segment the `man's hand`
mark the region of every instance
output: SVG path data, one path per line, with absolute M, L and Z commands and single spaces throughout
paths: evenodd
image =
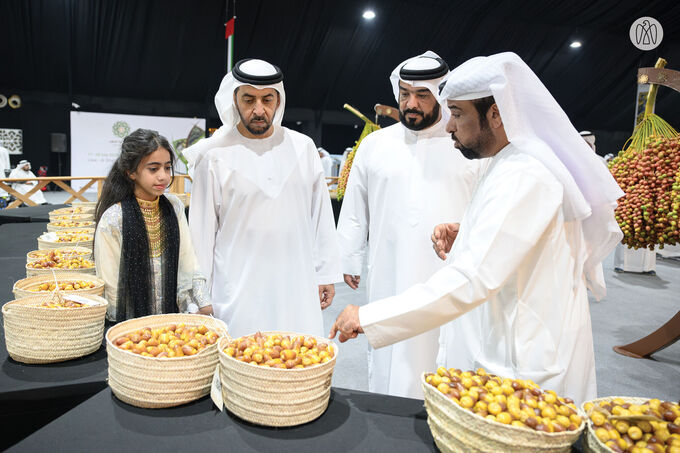
M 200 308 L 198 312 L 200 314 L 206 315 L 210 315 L 212 316 L 214 314 L 212 305 L 207 305 L 207 306 Z
M 445 260 L 450 251 L 459 231 L 460 223 L 445 223 L 436 226 L 431 237 L 433 244 L 433 248 L 435 252 L 440 259 Z
M 344 276 L 344 280 L 347 285 L 355 291 L 358 287 L 360 280 L 360 276 L 358 275 L 343 274 Z
M 323 310 L 330 306 L 334 297 L 335 293 L 334 284 L 327 285 L 318 285 L 320 305 L 322 310 Z
M 356 338 L 359 333 L 365 333 L 359 323 L 359 317 L 358 313 L 359 307 L 355 305 L 348 305 L 340 314 L 331 328 L 329 336 L 330 339 L 335 338 L 337 332 L 340 332 L 338 339 L 341 343 L 343 343 L 350 339 Z

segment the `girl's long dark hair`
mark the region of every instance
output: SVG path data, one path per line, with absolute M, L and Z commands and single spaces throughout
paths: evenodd
M 161 294 L 154 294 L 154 274 L 151 267 L 150 250 L 146 225 L 139 205 L 134 195 L 135 183 L 129 178 L 129 174 L 137 170 L 142 159 L 160 148 L 164 148 L 169 152 L 171 162 L 174 166 L 174 153 L 167 140 L 154 131 L 142 129 L 138 129 L 124 139 L 121 153 L 105 181 L 95 214 L 97 223 L 108 208 L 117 203 L 121 203 L 122 219 L 122 227 L 121 250 L 119 268 L 116 321 L 158 313 L 170 313 L 178 311 L 176 299 L 179 249 L 180 240 L 178 222 L 173 206 L 165 196 L 161 195 L 159 201 L 162 251 L 161 258 Z M 162 302 L 158 308 L 154 302 L 160 298 Z
M 142 159 L 161 147 L 168 150 L 173 168 L 173 178 L 174 176 L 174 154 L 173 149 L 167 139 L 154 131 L 146 129 L 137 129 L 123 140 L 121 154 L 113 165 L 105 181 L 95 209 L 95 222 L 98 223 L 105 211 L 113 205 L 134 195 L 135 183 L 128 175 L 136 171 Z

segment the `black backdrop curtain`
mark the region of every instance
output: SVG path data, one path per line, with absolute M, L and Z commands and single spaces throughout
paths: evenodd
M 400 61 L 429 49 L 438 52 L 453 67 L 474 56 L 512 50 L 525 59 L 555 96 L 577 128 L 602 131 L 598 152 L 612 152 L 622 145 L 621 137 L 631 132 L 634 114 L 635 78 L 639 66 L 652 66 L 659 55 L 668 59 L 670 68 L 680 69 L 680 7 L 676 1 L 556 0 L 537 1 L 483 0 L 475 2 L 421 0 L 377 0 L 370 2 L 378 17 L 370 23 L 360 18 L 367 2 L 355 0 L 236 0 L 235 58 L 256 57 L 270 60 L 284 69 L 288 108 L 314 112 L 315 131 L 328 121 L 327 111 L 339 112 L 346 101 L 370 114 L 375 103 L 395 104 L 387 76 Z M 76 102 L 82 110 L 144 114 L 207 117 L 209 126 L 219 125 L 212 99 L 225 72 L 224 22 L 227 15 L 225 0 L 1 0 L 0 5 L 0 94 L 20 94 L 25 102 L 21 109 L 0 108 L 0 127 L 23 128 L 25 157 L 34 161 L 34 167 L 47 162 L 55 174 L 57 157 L 49 152 L 49 133 L 68 132 L 71 103 Z M 659 48 L 645 53 L 633 47 L 627 35 L 631 23 L 643 14 L 657 18 L 664 26 L 664 40 Z M 676 127 L 680 127 L 680 94 L 661 88 L 656 111 Z M 330 152 L 340 152 L 357 138 L 353 127 L 346 126 L 346 140 L 339 134 L 316 137 Z M 567 45 L 576 38 L 584 45 L 576 51 Z M 64 160 L 64 173 L 69 174 L 68 160 Z M 295 124 L 294 118 L 287 114 L 287 124 Z

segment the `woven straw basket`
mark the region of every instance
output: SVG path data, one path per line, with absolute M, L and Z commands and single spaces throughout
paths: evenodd
M 88 248 L 82 247 L 60 247 L 56 249 L 39 250 L 35 250 L 27 253 L 27 263 L 30 262 L 43 259 L 46 257 L 50 250 L 57 250 L 63 252 L 76 251 L 85 254 L 81 255 L 79 253 L 78 257 L 90 260 L 92 259 L 92 250 Z
M 25 363 L 36 364 L 59 362 L 78 358 L 97 351 L 102 343 L 105 316 L 108 303 L 101 297 L 94 295 L 84 295 L 83 297 L 97 301 L 100 305 L 70 309 L 55 309 L 38 306 L 51 296 L 50 292 L 46 295 L 36 295 L 5 303 L 2 308 L 7 351 L 14 360 Z
M 592 423 L 588 416 L 587 425 L 588 425 L 584 442 L 583 443 L 585 451 L 595 453 L 612 453 L 612 450 L 599 440 L 595 434 L 595 431 Z M 611 396 L 596 399 L 584 402 L 581 406 L 581 410 L 585 411 L 584 407 L 587 402 L 590 402 L 596 404 L 601 402 L 610 401 L 616 398 L 620 398 L 631 404 L 643 404 L 652 398 L 628 397 L 623 397 Z
M 62 220 L 72 220 L 77 221 L 94 220 L 94 213 L 67 214 L 55 214 L 52 211 L 49 215 L 50 222 Z
M 49 218 L 49 222 L 54 222 L 63 220 L 86 221 L 94 221 L 95 218 L 93 213 L 68 214 L 54 214 L 50 213 Z M 68 216 L 68 219 L 60 219 L 64 216 Z
M 223 352 L 228 343 L 224 338 L 219 341 L 220 375 L 224 403 L 229 411 L 246 421 L 260 425 L 275 427 L 295 426 L 311 421 L 321 416 L 328 406 L 330 396 L 332 375 L 338 353 L 337 345 L 325 338 L 315 337 L 318 342 L 324 342 L 334 349 L 334 358 L 326 363 L 304 369 L 281 369 L 255 366 L 232 358 Z M 297 336 L 302 334 L 289 332 L 261 332 L 265 335 L 277 334 Z
M 66 281 L 85 281 L 94 282 L 96 286 L 94 288 L 78 290 L 60 290 L 62 294 L 90 295 L 103 296 L 105 282 L 102 280 L 92 275 L 82 273 L 70 272 L 56 275 L 59 282 Z M 54 276 L 50 275 L 42 275 L 27 278 L 17 281 L 12 288 L 16 299 L 20 299 L 39 295 L 42 296 L 49 294 L 48 292 L 34 292 L 29 289 L 33 288 L 43 283 L 54 283 Z
M 112 343 L 120 336 L 146 327 L 159 328 L 174 324 L 184 323 L 188 326 L 199 326 L 203 324 L 210 329 L 216 331 L 221 337 L 227 335 L 226 325 L 223 321 L 209 316 L 190 314 L 161 314 L 132 319 L 121 323 L 109 329 L 106 336 L 109 370 L 108 382 L 114 394 L 121 400 L 134 406 L 145 408 L 162 408 L 176 406 L 196 400 L 209 393 L 214 373 L 218 362 L 217 343 L 209 346 L 196 355 L 172 358 L 163 358 L 145 357 L 117 347 Z
M 75 215 L 94 215 L 95 210 L 95 206 L 75 206 L 73 207 L 67 207 L 54 210 L 49 212 L 48 216 L 57 216 L 74 214 Z M 74 213 L 74 209 L 81 208 L 81 212 Z
M 93 210 L 96 206 L 97 202 L 95 200 L 94 202 L 90 201 L 85 202 L 81 201 L 75 201 L 71 203 L 71 207 L 93 208 Z
M 468 452 L 473 453 L 492 452 L 515 453 L 550 452 L 570 452 L 572 444 L 576 442 L 585 426 L 583 422 L 577 431 L 567 431 L 560 433 L 547 433 L 503 424 L 485 419 L 463 408 L 445 396 L 431 385 L 425 382 L 425 372 L 421 378 L 424 393 L 429 425 L 436 444 L 442 452 Z M 579 414 L 585 419 L 585 415 L 579 410 Z
M 76 229 L 69 229 L 59 231 L 68 233 L 74 230 L 79 231 L 87 231 L 92 238 L 91 240 L 87 241 L 81 241 L 77 243 L 57 242 L 48 241 L 41 239 L 42 236 L 38 238 L 38 246 L 39 250 L 43 250 L 57 248 L 61 248 L 67 246 L 74 246 L 87 248 L 91 250 L 93 249 L 93 246 L 95 230 L 94 228 L 80 228 Z
M 74 273 L 75 272 L 79 273 L 88 274 L 92 276 L 96 275 L 96 266 L 89 268 L 79 268 L 75 269 L 61 268 L 51 268 L 37 269 L 29 267 L 29 264 L 27 263 L 25 268 L 27 277 L 45 276 L 47 275 L 51 276 L 56 275 L 59 279 L 63 278 L 64 274 Z
M 79 220 L 77 222 L 82 224 L 76 227 L 64 227 L 53 225 L 57 221 L 52 221 L 47 224 L 47 231 L 49 232 L 58 231 L 62 231 L 71 229 L 75 228 L 79 229 L 83 228 L 87 228 L 87 229 L 95 227 L 94 220 L 89 219 L 87 220 Z

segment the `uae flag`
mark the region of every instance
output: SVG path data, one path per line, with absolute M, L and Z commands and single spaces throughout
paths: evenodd
M 225 25 L 225 40 L 227 40 L 227 72 L 231 71 L 233 67 L 233 58 L 234 54 L 233 49 L 234 45 L 235 21 L 236 17 L 230 18 Z
M 235 17 L 231 17 L 225 25 L 225 39 L 228 39 L 227 40 L 234 35 Z

